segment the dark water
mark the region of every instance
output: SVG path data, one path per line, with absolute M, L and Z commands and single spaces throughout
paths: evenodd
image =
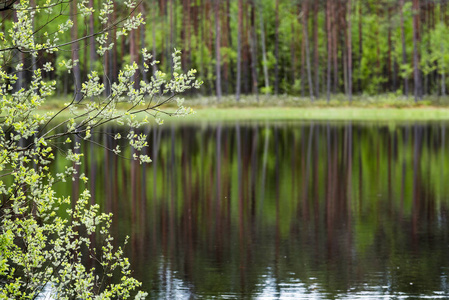
M 103 149 L 84 144 L 86 174 L 92 179 L 89 188 L 105 211 L 114 213 L 114 233 L 121 237 L 130 235 L 130 243 L 126 248 L 137 277 L 152 299 L 384 299 L 449 298 L 449 143 L 445 123 L 415 124 L 308 123 L 281 123 L 169 126 L 148 128 L 152 164 L 143 166 L 118 157 Z M 100 141 L 113 149 L 114 141 L 103 134 Z M 126 147 L 123 156 L 131 157 L 132 153 Z M 122 130 L 110 128 L 109 133 Z

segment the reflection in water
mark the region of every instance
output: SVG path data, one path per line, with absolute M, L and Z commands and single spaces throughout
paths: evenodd
M 137 278 L 141 280 L 151 299 L 220 298 L 303 299 L 382 298 L 415 296 L 433 298 L 449 296 L 448 276 L 449 266 L 448 246 L 449 170 L 446 166 L 445 124 L 382 125 L 342 123 L 312 123 L 245 124 L 206 126 L 154 127 L 146 130 L 149 135 L 153 163 L 146 166 L 120 158 L 101 148 L 87 148 L 84 167 L 93 180 L 89 187 L 105 211 L 114 213 L 114 233 L 120 237 L 130 234 L 130 245 L 127 249 Z M 109 148 L 114 148 L 116 141 L 103 134 L 100 141 Z M 121 153 L 128 158 L 134 154 L 128 149 Z M 108 133 L 113 134 L 121 129 L 109 128 Z M 73 182 L 73 189 L 81 183 Z

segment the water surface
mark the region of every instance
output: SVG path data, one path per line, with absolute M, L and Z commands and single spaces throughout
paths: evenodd
M 92 179 L 88 187 L 105 211 L 114 213 L 114 232 L 122 241 L 125 235 L 130 235 L 130 242 L 126 249 L 137 278 L 142 281 L 150 299 L 382 299 L 449 298 L 449 219 L 449 147 L 446 136 L 446 123 L 336 123 L 296 122 L 292 123 L 228 123 L 220 125 L 196 125 L 151 127 L 144 130 L 149 136 L 151 164 L 146 166 L 115 156 L 106 150 L 87 144 L 83 146 L 86 154 L 84 171 Z M 105 134 L 97 138 L 109 148 L 115 147 L 115 142 Z M 121 128 L 108 128 L 107 133 L 122 132 Z M 131 158 L 132 152 L 125 147 L 123 155 Z

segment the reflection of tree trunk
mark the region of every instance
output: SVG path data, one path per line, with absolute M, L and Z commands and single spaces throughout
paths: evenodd
M 175 240 L 177 224 L 176 225 L 177 208 L 176 201 L 177 199 L 176 194 L 177 196 L 176 171 L 175 173 L 177 163 L 175 153 L 175 130 L 173 125 L 171 128 L 171 138 L 170 161 L 168 162 L 169 166 L 169 174 L 170 174 L 168 186 L 170 190 L 170 219 L 169 217 L 170 226 L 169 230 L 170 234 L 170 246 L 171 251 L 174 251 L 173 247 L 175 244 Z
M 260 196 L 259 215 L 262 215 L 263 211 L 264 201 L 266 182 L 266 178 L 267 164 L 268 156 L 269 136 L 269 128 L 266 124 L 265 131 L 264 151 L 263 154 L 262 173 L 260 187 Z
M 358 197 L 359 205 L 359 210 L 360 210 L 362 206 L 362 202 L 364 198 L 363 193 L 363 172 L 362 153 L 362 147 L 360 146 L 357 148 L 359 149 L 358 154 L 359 174 L 359 179 L 358 177 L 359 185 L 359 193 Z M 360 128 L 359 128 L 357 137 L 358 137 L 359 140 L 361 136 Z
M 95 179 L 97 175 L 97 162 L 95 158 L 94 148 L 95 148 L 93 143 L 91 142 L 92 143 L 89 143 L 90 154 L 89 152 L 90 161 L 89 165 L 90 169 L 90 173 L 89 178 L 91 178 L 90 183 L 91 200 L 91 204 L 95 204 L 95 200 L 96 188 L 94 177 Z M 92 135 L 91 139 L 93 142 L 94 137 Z
M 258 153 L 257 148 L 259 136 L 259 131 L 257 126 L 253 135 L 252 149 L 251 154 L 251 163 L 250 167 L 251 173 L 250 190 L 251 208 L 250 206 L 251 212 L 251 219 L 254 220 L 256 213 L 256 180 L 257 176 L 256 175 L 258 171 L 257 164 L 257 157 Z
M 350 225 L 351 221 L 351 213 L 352 191 L 352 176 L 353 154 L 353 135 L 352 128 L 353 126 L 351 120 L 347 126 L 348 134 L 348 159 L 347 164 L 348 168 L 347 173 L 347 209 L 348 225 Z
M 326 126 L 326 134 L 327 142 L 326 140 L 327 152 L 327 177 L 326 198 L 326 202 L 329 203 L 332 195 L 331 190 L 332 175 L 331 168 L 331 131 L 329 123 L 329 121 Z
M 303 217 L 306 219 L 310 218 L 309 217 L 309 186 L 311 167 L 311 162 L 312 148 L 314 132 L 314 123 L 312 122 L 310 126 L 310 130 L 308 140 L 306 164 L 306 173 L 304 181 L 304 186 L 303 207 L 303 213 L 304 213 Z
M 419 166 L 421 157 L 420 153 L 421 137 L 421 131 L 419 125 L 415 124 L 413 128 L 414 130 L 414 135 L 413 158 L 413 187 L 412 222 L 412 231 L 414 243 L 418 241 L 414 240 L 417 238 L 418 229 L 419 209 L 420 209 L 419 204 L 419 199 L 420 171 Z
M 73 167 L 75 171 L 75 174 L 71 177 L 73 177 L 72 194 L 72 208 L 74 208 L 74 206 L 77 202 L 79 198 L 80 186 L 80 182 L 79 178 L 80 174 L 80 165 L 75 163 L 73 163 Z M 75 145 L 81 142 L 80 138 L 77 136 L 75 136 Z M 80 149 L 75 147 L 73 151 L 76 155 L 80 153 Z
M 445 137 L 446 125 L 444 124 L 442 124 L 441 141 L 442 139 L 441 146 L 441 150 L 442 148 L 441 155 L 441 166 L 446 166 L 445 161 L 445 152 L 446 154 L 445 147 Z M 439 175 L 440 182 L 440 186 L 444 183 L 446 182 L 444 174 L 444 168 L 440 168 L 440 177 Z
M 280 290 L 279 283 L 280 283 L 279 276 L 279 270 L 280 246 L 280 201 L 280 166 L 279 143 L 279 134 L 278 129 L 275 125 L 273 132 L 274 136 L 275 164 L 275 216 L 276 219 L 275 224 L 275 239 L 274 244 L 275 242 L 274 263 L 274 270 L 275 288 L 278 292 Z
M 112 186 L 111 173 L 110 167 L 111 163 L 111 157 L 110 159 L 111 152 L 106 149 L 107 148 L 111 148 L 112 146 L 110 142 L 108 141 L 112 138 L 108 135 L 108 129 L 106 129 L 106 133 L 104 136 L 103 142 L 106 147 L 104 150 L 104 175 L 105 173 L 104 180 L 104 186 L 108 186 L 106 187 Z M 105 212 L 108 213 L 112 212 L 112 205 L 111 201 L 112 195 L 111 189 L 105 189 Z
M 409 127 L 406 127 L 405 132 L 404 140 L 403 144 L 404 144 L 403 148 L 404 148 L 402 164 L 402 170 L 401 185 L 401 189 L 400 208 L 400 217 L 402 217 L 404 207 L 405 193 L 406 170 L 406 150 L 408 145 L 409 135 Z
M 140 225 L 142 232 L 146 232 L 146 224 L 147 202 L 147 164 L 143 163 L 141 167 L 141 182 L 140 209 L 140 217 L 141 223 Z M 147 148 L 146 147 L 143 154 L 150 156 L 149 149 Z M 146 136 L 149 136 L 150 132 L 150 128 L 148 126 L 145 131 Z
M 137 152 L 134 148 L 131 148 L 130 160 L 130 177 L 129 177 L 131 182 L 130 186 L 131 192 L 131 222 L 133 230 L 132 229 L 133 234 L 135 231 L 134 226 L 134 222 L 138 221 L 137 220 L 137 209 L 138 211 L 137 202 L 137 175 L 137 162 L 133 159 L 133 155 L 138 153 Z
M 152 219 L 151 217 L 153 228 L 152 237 L 154 242 L 158 241 L 157 240 L 157 236 L 156 225 L 155 221 L 157 216 L 157 204 L 158 196 L 157 192 L 158 188 L 157 172 L 158 168 L 159 158 L 158 151 L 159 153 L 159 148 L 162 132 L 158 127 L 153 127 L 153 144 L 152 149 L 153 151 L 152 158 L 153 179 L 152 177 L 153 184 L 153 188 L 152 205 Z
M 221 151 L 221 147 L 222 147 L 221 143 L 222 127 L 220 123 L 217 127 L 216 146 L 216 208 L 218 213 L 220 210 L 221 185 L 221 171 L 222 173 L 221 167 L 222 163 L 221 162 L 221 155 L 222 157 Z
M 391 198 L 391 194 L 392 190 L 391 187 L 392 187 L 391 183 L 392 177 L 392 153 L 392 144 L 391 140 L 392 140 L 390 132 L 388 132 L 387 145 L 387 174 L 388 198 Z
M 221 261 L 222 245 L 222 232 L 221 228 L 222 210 L 221 204 L 222 198 L 221 200 L 222 191 L 221 193 L 222 180 L 221 176 L 222 170 L 222 154 L 221 152 L 222 146 L 221 142 L 222 138 L 222 127 L 220 123 L 217 127 L 216 142 L 216 169 L 215 184 L 216 190 L 215 213 L 215 236 L 217 240 L 216 243 L 217 260 Z
M 320 192 L 320 176 L 319 167 L 320 163 L 319 158 L 319 149 L 320 151 L 319 144 L 320 132 L 318 127 L 317 132 L 313 137 L 313 146 L 314 150 L 313 159 L 313 165 L 312 169 L 313 173 L 313 193 L 312 198 L 314 218 L 314 224 L 316 225 L 315 229 L 318 230 L 319 218 L 320 208 L 319 210 L 320 201 L 317 199 L 320 199 L 319 190 Z
M 241 137 L 240 126 L 237 122 L 236 127 L 236 133 L 237 157 L 237 161 L 238 199 L 238 220 L 239 228 L 238 230 L 239 234 L 240 272 L 240 286 L 242 293 L 245 289 L 245 277 L 246 261 L 244 252 L 245 248 L 245 237 L 244 214 L 243 200 L 242 167 L 242 160 Z

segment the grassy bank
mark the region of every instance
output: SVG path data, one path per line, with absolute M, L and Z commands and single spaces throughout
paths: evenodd
M 252 120 L 341 120 L 368 121 L 416 121 L 449 120 L 449 98 L 428 98 L 417 103 L 410 99 L 388 95 L 372 97 L 364 96 L 355 97 L 353 102 L 349 104 L 344 95 L 333 96 L 332 101 L 318 100 L 311 103 L 310 99 L 287 96 L 260 96 L 258 101 L 255 96 L 245 96 L 238 104 L 232 96 L 224 97 L 219 103 L 215 97 L 203 97 L 187 98 L 184 105 L 194 107 L 196 114 L 185 118 L 164 117 L 165 122 L 193 122 L 204 121 L 211 122 L 215 121 Z M 43 108 L 42 112 L 53 111 L 55 112 L 62 108 L 64 101 L 60 99 L 50 99 Z M 67 114 L 63 113 L 60 118 L 67 118 Z M 173 106 L 167 110 L 174 110 Z
M 218 120 L 226 121 L 235 120 L 343 120 L 366 121 L 401 121 L 414 120 L 418 121 L 443 120 L 449 120 L 449 108 L 367 108 L 348 107 L 332 108 L 305 107 L 301 108 L 295 107 L 262 107 L 252 108 L 248 107 L 238 108 L 203 108 L 195 108 L 196 114 L 185 118 L 185 121 L 205 120 L 209 121 Z

